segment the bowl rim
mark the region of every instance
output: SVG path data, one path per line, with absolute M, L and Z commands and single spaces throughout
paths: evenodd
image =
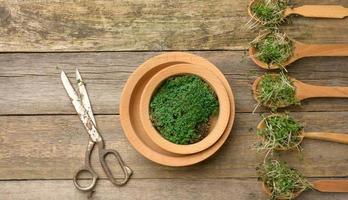
M 140 117 L 146 133 L 154 143 L 163 149 L 169 152 L 179 154 L 193 154 L 204 150 L 216 143 L 223 134 L 228 124 L 230 117 L 230 101 L 227 92 L 225 88 L 217 76 L 212 74 L 209 70 L 203 68 L 197 65 L 191 64 L 177 64 L 179 65 L 174 65 L 162 70 L 152 77 L 145 87 L 141 96 L 140 107 L 142 111 Z M 164 138 L 154 127 L 150 119 L 149 107 L 151 99 L 157 88 L 167 79 L 174 76 L 182 75 L 185 74 L 190 74 L 198 76 L 202 79 L 214 90 L 219 102 L 219 113 L 215 125 L 205 138 L 195 143 L 186 145 L 175 144 Z
M 129 77 L 122 90 L 119 108 L 121 125 L 123 132 L 131 146 L 141 155 L 150 161 L 163 166 L 180 167 L 193 165 L 201 162 L 211 157 L 219 151 L 228 138 L 232 137 L 232 129 L 234 124 L 236 108 L 234 94 L 229 82 L 221 71 L 211 61 L 196 54 L 178 51 L 174 52 L 159 53 L 153 56 L 141 64 Z M 140 112 L 139 108 L 140 100 L 140 96 L 146 83 L 148 82 L 149 78 L 162 69 L 180 63 L 187 63 L 198 64 L 203 67 L 208 69 L 217 76 L 218 76 L 226 89 L 231 103 L 231 111 L 230 121 L 222 137 L 212 146 L 204 151 L 194 154 L 180 155 L 167 153 L 149 140 L 140 122 Z M 133 120 L 139 120 L 136 122 Z M 140 84 L 144 82 L 145 84 Z

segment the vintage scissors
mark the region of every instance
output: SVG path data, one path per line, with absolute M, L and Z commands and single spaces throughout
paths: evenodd
M 76 71 L 76 78 L 78 86 L 78 94 L 74 89 L 64 71 L 61 72 L 61 79 L 65 89 L 72 102 L 79 117 L 87 131 L 90 139 L 86 150 L 85 157 L 85 165 L 81 169 L 77 171 L 73 178 L 73 182 L 76 188 L 82 191 L 91 191 L 95 187 L 98 177 L 91 165 L 91 154 L 96 143 L 97 144 L 98 150 L 99 160 L 103 170 L 108 178 L 114 185 L 121 186 L 126 184 L 132 174 L 132 170 L 125 164 L 123 160 L 119 154 L 116 150 L 109 149 L 105 149 L 104 142 L 101 135 L 98 131 L 96 126 L 96 122 L 93 113 L 90 102 L 85 85 L 77 68 Z M 115 156 L 124 174 L 124 178 L 120 180 L 115 179 L 106 161 L 106 156 L 110 154 Z M 82 172 L 86 172 L 91 174 L 92 178 L 91 184 L 86 186 L 81 186 L 78 181 L 78 179 Z

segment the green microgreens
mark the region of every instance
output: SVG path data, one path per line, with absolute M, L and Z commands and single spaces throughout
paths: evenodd
M 296 170 L 283 163 L 276 160 L 267 160 L 264 164 L 257 168 L 258 173 L 259 177 L 259 180 L 263 182 L 270 192 L 271 196 L 270 200 L 275 200 L 279 199 L 288 200 L 295 198 L 295 194 L 306 190 L 312 188 L 311 184 Z
M 262 34 L 255 39 L 255 40 L 251 42 L 251 46 L 256 50 L 255 56 L 261 61 L 269 65 L 274 65 L 278 66 L 283 67 L 285 62 L 293 55 L 293 43 L 286 35 L 286 34 L 277 31 L 273 32 L 269 32 L 265 34 Z
M 257 135 L 262 137 L 264 139 L 259 144 L 257 148 L 259 150 L 277 150 L 281 149 L 286 150 L 296 148 L 300 149 L 300 147 L 298 146 L 302 139 L 301 132 L 303 130 L 303 126 L 297 121 L 287 114 L 278 114 L 276 115 L 271 115 L 267 117 L 263 118 L 263 127 L 257 130 Z
M 288 76 L 282 72 L 278 74 L 265 74 L 262 78 L 258 84 L 256 94 L 256 98 L 259 100 L 260 104 L 269 107 L 273 110 L 275 110 L 280 107 L 283 107 L 300 103 L 295 97 L 296 93 L 296 89 L 292 81 Z
M 150 103 L 150 116 L 153 124 L 163 137 L 172 142 L 178 144 L 191 144 L 199 141 L 205 137 L 209 128 L 209 118 L 218 111 L 219 105 L 215 92 L 211 89 L 209 85 L 200 78 L 194 75 L 183 75 L 169 78 L 159 88 L 153 97 Z
M 284 12 L 288 4 L 288 0 L 255 0 L 253 4 L 251 6 L 251 10 L 254 16 L 259 20 L 260 20 L 262 25 L 270 27 L 278 26 L 280 24 L 285 21 Z

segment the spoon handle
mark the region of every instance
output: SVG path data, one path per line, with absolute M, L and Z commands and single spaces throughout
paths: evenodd
M 348 44 L 302 44 L 297 47 L 300 48 L 295 50 L 299 53 L 298 57 L 308 57 L 327 56 L 348 56 Z
M 320 18 L 337 18 L 341 19 L 347 17 L 348 15 L 348 8 L 338 5 L 305 5 L 300 7 L 290 8 L 290 7 L 286 9 L 284 15 L 287 16 L 293 14 L 295 14 L 300 15 L 305 17 Z
M 318 181 L 314 181 L 312 184 L 314 188 L 315 189 L 321 192 L 338 192 L 336 193 L 344 192 L 348 192 L 348 180 L 320 180 Z
M 313 139 L 318 140 L 328 141 L 333 142 L 345 144 L 348 144 L 348 134 L 331 133 L 319 132 L 305 132 L 304 135 L 305 138 Z
M 337 87 L 317 86 L 303 83 L 299 81 L 295 81 L 294 84 L 296 88 L 296 97 L 298 100 L 309 99 L 307 98 L 326 97 L 344 98 L 348 98 L 348 87 Z

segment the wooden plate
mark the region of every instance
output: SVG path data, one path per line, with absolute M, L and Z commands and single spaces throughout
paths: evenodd
M 202 66 L 191 64 L 177 64 L 163 69 L 154 75 L 148 82 L 143 91 L 140 102 L 140 106 L 141 110 L 140 115 L 143 126 L 147 134 L 154 143 L 166 151 L 178 154 L 195 154 L 208 148 L 218 141 L 218 140 L 223 134 L 229 122 L 230 114 L 230 101 L 226 89 L 218 77 L 208 69 L 202 67 Z M 160 87 L 163 82 L 170 77 L 183 74 L 193 74 L 198 76 L 204 80 L 214 91 L 217 96 L 219 103 L 219 114 L 210 120 L 212 125 L 209 129 L 209 132 L 207 136 L 201 140 L 193 144 L 183 145 L 173 143 L 166 139 L 156 130 L 151 121 L 149 109 L 151 98 L 158 87 Z
M 223 144 L 226 140 L 230 133 L 233 125 L 235 112 L 234 96 L 228 82 L 222 73 L 211 63 L 207 60 L 201 57 L 192 54 L 179 52 L 172 52 L 159 55 L 149 59 L 139 67 L 129 78 L 125 85 L 121 96 L 120 109 L 120 116 L 121 124 L 125 134 L 129 141 L 137 151 L 145 157 L 159 164 L 170 166 L 188 166 L 202 161 L 214 154 Z M 227 91 L 231 104 L 230 120 L 226 128 L 224 133 L 218 141 L 208 149 L 195 154 L 183 155 L 167 152 L 158 146 L 147 136 L 140 120 L 140 100 L 143 89 L 147 83 L 156 73 L 165 68 L 177 64 L 182 64 L 184 63 L 190 63 L 201 66 L 208 69 L 218 77 L 223 84 Z

